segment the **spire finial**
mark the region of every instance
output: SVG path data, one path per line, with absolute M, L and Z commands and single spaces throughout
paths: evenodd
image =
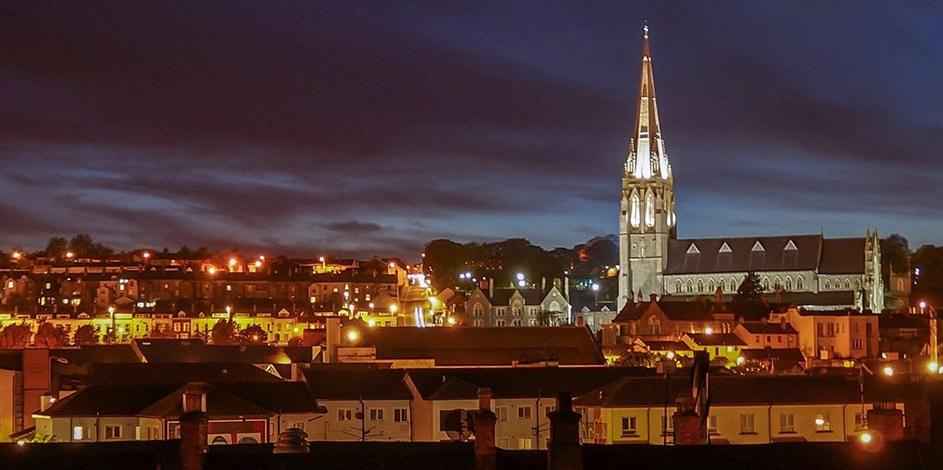
M 648 24 L 647 20 L 643 20 L 643 36 L 644 38 L 648 38 L 649 27 Z

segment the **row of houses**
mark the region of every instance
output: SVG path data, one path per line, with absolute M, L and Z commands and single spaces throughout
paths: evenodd
M 280 431 L 292 427 L 304 430 L 310 440 L 343 441 L 461 441 L 473 438 L 472 412 L 478 408 L 481 391 L 487 390 L 496 419 L 495 443 L 503 449 L 546 449 L 549 432 L 548 413 L 554 410 L 557 395 L 563 391 L 575 396 L 574 404 L 581 415 L 581 438 L 584 443 L 609 444 L 619 443 L 672 444 L 675 399 L 692 393 L 687 373 L 665 376 L 634 368 L 566 367 L 389 369 L 372 366 L 310 366 L 295 383 L 278 378 L 166 384 L 124 379 L 84 388 L 35 413 L 36 434 L 67 442 L 171 439 L 179 436 L 179 414 L 188 395 L 196 396 L 209 418 L 209 444 L 273 442 Z M 755 444 L 786 441 L 843 442 L 854 438 L 866 428 L 868 409 L 903 409 L 902 400 L 881 384 L 867 383 L 862 396 L 857 380 L 831 376 L 748 377 L 712 375 L 709 388 L 711 404 L 707 425 L 712 443 Z M 160 366 L 140 364 L 125 375 L 136 376 Z

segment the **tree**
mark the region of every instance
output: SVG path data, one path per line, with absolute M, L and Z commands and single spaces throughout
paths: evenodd
M 628 352 L 620 357 L 615 361 L 614 365 L 618 366 L 637 367 L 653 368 L 657 367 L 657 364 L 662 361 L 662 357 L 656 353 L 650 352 Z
M 93 240 L 91 236 L 85 233 L 81 233 L 74 236 L 69 242 L 69 250 L 73 252 L 76 257 L 103 258 L 111 255 L 115 252 L 113 249 Z
M 232 320 L 220 319 L 213 327 L 210 332 L 210 339 L 213 344 L 231 344 L 235 342 L 237 330 L 236 325 Z
M 38 347 L 49 348 L 58 348 L 66 346 L 68 343 L 68 338 L 64 329 L 60 326 L 56 326 L 47 322 L 43 322 L 38 328 L 36 333 L 34 336 L 33 344 Z
M 265 344 L 267 341 L 267 333 L 260 325 L 254 324 L 248 326 L 239 332 L 239 338 L 241 343 L 246 344 Z
M 753 272 L 748 272 L 738 288 L 733 300 L 733 309 L 736 319 L 743 317 L 751 321 L 758 320 L 768 314 L 769 310 L 762 299 L 762 295 L 765 289 L 758 275 Z
M 84 345 L 97 344 L 99 341 L 99 335 L 95 328 L 89 324 L 78 327 L 74 333 L 73 342 L 76 345 Z
M 892 268 L 894 272 L 899 274 L 908 272 L 910 265 L 910 253 L 908 241 L 902 235 L 894 233 L 882 240 L 880 244 L 881 251 L 882 271 L 884 275 L 885 284 L 889 285 L 889 275 Z
M 63 237 L 51 237 L 47 243 L 45 251 L 46 256 L 56 258 L 60 258 L 64 256 L 67 249 L 67 240 Z
M 0 348 L 23 348 L 28 345 L 32 334 L 30 327 L 23 323 L 18 324 L 12 323 L 4 327 L 0 334 Z
M 943 248 L 931 245 L 923 245 L 915 252 L 911 260 L 914 274 L 914 286 L 911 297 L 916 302 L 925 301 L 939 310 L 943 309 L 943 272 Z

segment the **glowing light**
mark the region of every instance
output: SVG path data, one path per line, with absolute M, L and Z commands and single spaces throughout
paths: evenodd
M 150 252 L 145 251 L 142 255 L 144 259 L 148 259 L 151 255 Z
M 739 356 L 738 358 L 737 356 L 736 363 L 739 365 L 743 365 L 745 361 L 745 359 L 743 356 Z
M 262 261 L 260 260 L 256 260 L 254 264 L 256 268 L 260 268 L 262 265 Z
M 520 273 L 517 273 L 516 275 L 516 279 L 520 281 L 523 281 L 524 279 L 524 274 Z
M 76 255 L 73 252 L 69 251 L 68 251 L 65 256 L 68 258 L 72 258 Z
M 434 307 L 438 304 L 439 300 L 436 297 L 432 296 L 434 297 L 429 297 L 429 301 L 432 306 Z
M 936 362 L 932 361 L 927 364 L 927 368 L 931 373 L 935 373 L 938 372 L 939 368 L 939 364 Z
M 228 262 L 228 266 L 233 267 L 237 264 L 237 260 L 234 258 L 229 258 Z
M 591 287 L 594 292 L 598 292 L 600 289 L 600 288 L 599 284 L 595 283 L 593 283 Z
M 394 262 L 390 262 L 389 264 L 389 268 L 391 269 L 395 269 L 396 265 Z
M 214 266 L 209 266 L 207 270 L 208 274 L 213 275 L 215 275 L 217 272 L 217 268 Z
M 368 319 L 367 323 L 369 327 L 375 327 L 376 325 L 376 321 L 373 319 Z
M 894 371 L 893 367 L 889 366 L 885 366 L 882 370 L 882 373 L 886 376 L 890 377 L 894 375 Z
M 227 306 L 226 305 L 225 310 L 227 314 L 231 314 L 232 312 L 232 308 L 231 306 Z
M 54 397 L 50 397 L 49 399 L 49 403 L 51 404 L 56 402 L 57 400 L 58 399 Z
M 705 327 L 704 333 L 708 335 L 712 335 L 713 334 L 713 330 L 711 327 L 707 327 L 706 329 Z
M 450 317 L 447 318 L 447 323 L 450 325 L 455 325 L 457 322 L 455 318 L 450 316 Z
M 300 331 L 299 327 L 294 327 L 293 330 L 294 334 L 295 332 L 296 334 L 300 332 Z
M 318 258 L 319 262 L 324 263 L 325 263 L 326 260 L 324 256 L 321 256 Z
M 389 312 L 395 314 L 398 310 L 398 306 L 395 304 L 391 304 L 389 307 Z
M 927 305 L 928 305 L 926 301 L 921 301 L 919 302 L 919 306 L 922 310 L 925 309 L 926 309 Z
M 264 255 L 260 255 L 259 258 L 260 261 L 265 261 L 265 259 L 266 259 Z
M 825 423 L 825 419 L 821 417 L 816 417 L 814 423 L 815 421 L 816 426 L 823 426 Z
M 859 435 L 859 441 L 863 444 L 869 444 L 873 441 L 873 437 L 870 432 L 865 432 Z
M 14 251 L 12 254 L 13 259 L 19 259 L 22 257 L 22 253 L 18 251 Z
M 21 439 L 20 439 L 16 441 L 16 444 L 19 446 L 25 446 L 26 442 L 25 440 Z
M 108 313 L 113 316 L 115 312 L 115 308 L 113 306 L 109 306 L 107 309 Z
M 523 280 L 519 280 L 518 283 L 519 287 L 524 287 L 526 286 L 526 282 Z
M 667 351 L 666 357 L 669 359 L 673 359 L 675 358 L 675 354 L 673 351 L 669 351 L 668 353 Z
M 349 341 L 353 342 L 358 340 L 360 336 L 358 332 L 355 330 L 351 330 L 347 332 L 346 336 Z
M 371 302 L 371 303 L 368 304 L 368 305 L 370 309 L 374 309 L 375 308 L 375 304 Z
M 124 331 L 124 327 L 119 327 L 118 326 L 117 331 L 120 334 L 124 334 L 125 330 Z

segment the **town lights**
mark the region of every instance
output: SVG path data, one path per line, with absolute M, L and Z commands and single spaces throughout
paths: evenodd
M 745 358 L 742 356 L 738 356 L 736 360 L 736 364 L 739 365 L 743 365 L 745 362 Z
M 214 266 L 209 266 L 207 270 L 208 274 L 213 275 L 215 275 L 217 272 L 218 271 L 216 267 Z
M 928 369 L 930 373 L 936 373 L 940 370 L 938 362 L 932 361 L 927 364 L 927 369 Z
M 358 340 L 360 335 L 359 334 L 356 330 L 351 330 L 346 333 L 346 335 L 347 339 L 352 342 L 353 342 Z
M 371 326 L 371 328 L 376 326 L 376 320 L 371 318 L 372 319 L 368 319 L 367 323 L 370 328 Z
M 816 417 L 814 421 L 816 426 L 822 426 L 825 424 L 825 420 L 823 417 L 819 416 L 817 417 Z
M 675 357 L 675 353 L 672 351 L 668 351 L 666 355 L 667 358 L 670 359 L 674 359 Z
M 594 292 L 598 292 L 600 289 L 600 288 L 599 284 L 595 283 L 593 283 L 591 287 L 591 288 Z
M 704 333 L 708 335 L 712 335 L 713 334 L 713 330 L 711 327 L 707 327 L 704 329 Z
M 873 440 L 873 435 L 869 432 L 864 432 L 859 435 L 859 440 L 862 444 L 866 445 L 870 444 Z
M 455 318 L 450 316 L 450 317 L 447 318 L 447 321 L 448 325 L 454 326 L 457 322 Z
M 926 301 L 920 301 L 919 304 L 920 309 L 922 310 L 926 309 L 927 305 L 928 305 Z
M 14 251 L 11 256 L 12 256 L 13 259 L 18 260 L 22 257 L 22 253 L 18 251 Z
M 391 314 L 395 314 L 398 310 L 398 306 L 396 304 L 392 304 L 389 306 L 389 310 Z
M 71 251 L 67 251 L 65 255 L 67 259 L 68 257 L 69 259 L 74 258 L 75 254 Z
M 150 258 L 151 254 L 149 253 L 151 252 L 145 251 L 142 253 L 142 257 L 145 259 L 146 259 Z
M 892 377 L 894 374 L 894 368 L 888 365 L 883 368 L 882 371 L 883 374 L 888 377 Z
M 237 261 L 235 258 L 231 257 L 228 261 L 228 266 L 231 268 L 235 267 L 236 263 L 237 265 Z

